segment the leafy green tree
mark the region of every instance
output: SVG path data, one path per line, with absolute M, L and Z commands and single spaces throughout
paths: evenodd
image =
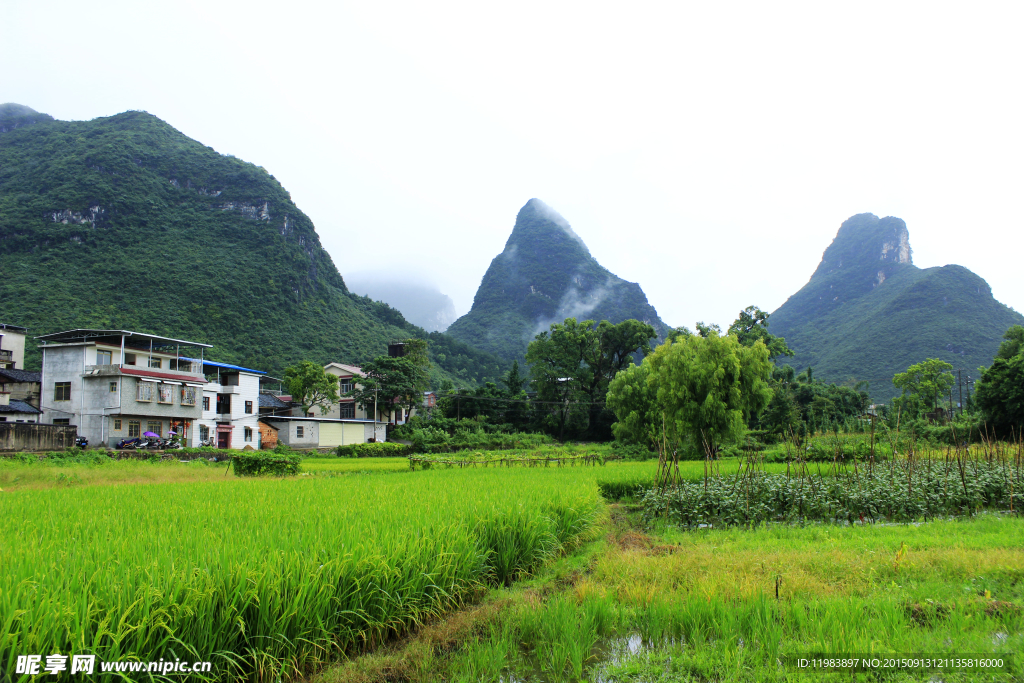
M 789 349 L 784 338 L 773 335 L 767 331 L 769 314 L 756 306 L 749 306 L 740 312 L 739 316 L 728 329 L 728 334 L 735 335 L 740 343 L 745 346 L 752 346 L 758 339 L 764 343 L 769 352 L 769 357 L 772 361 L 781 356 L 793 356 L 794 352 Z
M 319 407 L 322 414 L 327 414 L 332 404 L 339 400 L 337 378 L 326 372 L 324 368 L 310 361 L 302 361 L 298 365 L 289 367 L 285 370 L 285 382 L 294 402 L 300 403 L 304 415 L 308 414 L 313 407 Z
M 652 450 L 657 450 L 662 422 L 662 416 L 657 397 L 657 385 L 653 378 L 650 364 L 646 358 L 641 365 L 631 365 L 617 374 L 610 383 L 607 398 L 607 405 L 617 418 L 611 428 L 617 440 L 628 443 L 635 443 Z
M 925 407 L 935 410 L 940 398 L 953 386 L 955 380 L 951 372 L 954 366 L 939 359 L 928 359 L 922 362 L 912 365 L 903 373 L 897 373 L 892 380 L 895 387 L 903 391 L 900 401 L 903 412 L 912 416 L 919 414 L 920 408 Z
M 365 409 L 377 414 L 378 408 L 381 415 L 387 415 L 389 420 L 395 409 L 402 408 L 407 415 L 415 408 L 422 404 L 423 393 L 429 386 L 430 361 L 427 352 L 427 341 L 418 339 L 407 339 L 405 343 L 405 355 L 400 357 L 380 356 L 361 367 L 364 376 L 349 394 Z
M 767 348 L 761 340 L 749 347 L 742 346 L 735 336 L 720 336 L 709 328 L 707 336 L 691 336 L 658 347 L 648 359 L 657 388 L 657 399 L 666 419 L 667 425 L 678 437 L 689 437 L 698 449 L 710 454 L 724 441 L 737 438 L 743 429 L 745 418 L 758 413 L 767 406 L 773 395 L 769 382 L 772 366 Z
M 559 437 L 564 438 L 566 422 L 574 409 L 572 403 L 585 401 L 589 406 L 585 413 L 591 438 L 607 438 L 610 434 L 611 412 L 607 410 L 608 420 L 602 420 L 601 415 L 606 412 L 603 405 L 609 382 L 621 370 L 633 362 L 633 355 L 637 353 L 645 355 L 650 352 L 650 341 L 657 334 L 651 325 L 634 320 L 627 320 L 617 324 L 602 321 L 597 325 L 591 319 L 579 322 L 574 318 L 568 318 L 562 323 L 552 324 L 549 330 L 538 335 L 528 346 L 527 360 L 531 365 L 531 375 L 542 400 L 558 401 L 555 412 Z
M 550 330 L 539 333 L 528 346 L 526 360 L 530 367 L 531 381 L 537 392 L 538 399 L 551 405 L 551 425 L 557 432 L 562 441 L 572 411 L 576 408 L 576 404 L 589 398 L 586 390 L 593 380 L 593 372 L 586 363 L 587 358 L 592 355 L 595 338 L 592 321 L 577 322 L 576 318 L 568 318 L 562 323 L 555 323 L 550 326 Z
M 986 420 L 999 435 L 1010 438 L 1019 437 L 1024 426 L 1024 327 L 1015 324 L 1004 335 L 1004 339 L 991 366 L 984 370 L 977 385 L 975 400 L 978 406 L 983 411 Z
M 584 388 L 590 402 L 588 429 L 590 438 L 605 439 L 610 438 L 613 413 L 603 405 L 611 381 L 620 371 L 634 363 L 634 355 L 639 354 L 645 357 L 651 352 L 650 340 L 657 336 L 653 326 L 631 319 L 617 324 L 601 321 L 594 329 L 595 343 L 591 345 L 584 361 L 591 370 L 588 374 L 589 382 Z

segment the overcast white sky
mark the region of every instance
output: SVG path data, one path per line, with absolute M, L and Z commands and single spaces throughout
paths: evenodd
M 697 319 L 726 325 L 749 303 L 772 311 L 806 282 L 842 221 L 858 212 L 900 216 L 908 223 L 915 262 L 922 267 L 959 263 L 987 279 L 1001 302 L 1024 309 L 1020 196 L 1024 178 L 1023 4 L 1015 3 L 558 3 L 554 2 L 468 3 L 54 2 L 1 1 L 0 6 L 0 102 L 19 102 L 62 119 L 88 119 L 132 109 L 146 110 L 205 144 L 268 168 L 310 217 L 341 273 L 379 269 L 419 270 L 453 298 L 460 314 L 468 310 L 480 278 L 507 238 L 519 207 L 538 196 L 566 217 L 604 267 L 642 287 L 667 324 L 692 326 Z

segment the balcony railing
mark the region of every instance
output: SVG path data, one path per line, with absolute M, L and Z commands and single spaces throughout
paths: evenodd
M 13 360 L 13 351 L 4 349 L 0 349 L 0 361 L 9 361 Z

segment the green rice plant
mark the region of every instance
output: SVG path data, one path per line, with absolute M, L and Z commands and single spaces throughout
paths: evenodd
M 369 475 L 357 478 L 223 479 L 193 484 L 67 488 L 7 493 L 0 496 L 0 515 L 9 522 L 0 531 L 0 669 L 11 670 L 19 653 L 96 654 L 102 660 L 180 658 L 214 661 L 213 679 L 275 680 L 296 677 L 332 659 L 368 649 L 458 605 L 480 586 L 523 574 L 569 544 L 594 516 L 599 499 L 593 480 L 580 481 L 571 470 L 492 470 L 427 472 L 409 476 Z

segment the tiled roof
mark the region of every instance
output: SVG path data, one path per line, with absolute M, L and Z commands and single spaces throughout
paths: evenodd
M 272 394 L 262 393 L 259 396 L 259 408 L 273 408 L 277 409 L 284 408 L 288 408 L 289 404 L 281 400 Z
M 333 366 L 342 369 L 343 371 L 355 376 L 366 377 L 365 373 L 362 372 L 360 367 L 346 364 L 338 363 L 330 363 L 327 367 Z
M 201 384 L 207 383 L 204 377 L 177 375 L 123 367 L 122 366 L 121 371 L 125 375 L 155 378 L 183 382 Z
M 41 414 L 42 411 L 25 402 L 16 400 L 11 400 L 8 405 L 0 405 L 0 413 L 20 413 Z
M 41 383 L 41 372 L 36 372 L 13 369 L 0 369 L 0 381 L 6 380 L 10 382 L 25 383 Z

